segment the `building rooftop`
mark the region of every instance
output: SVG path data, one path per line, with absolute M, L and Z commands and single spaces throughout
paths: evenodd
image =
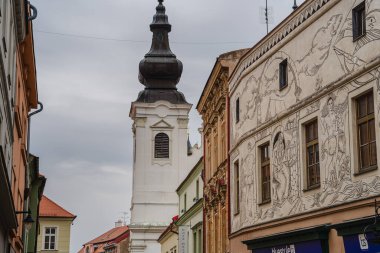
M 116 227 L 108 231 L 96 238 L 84 244 L 84 245 L 91 244 L 98 244 L 105 243 L 116 240 L 117 239 L 121 236 L 127 233 L 129 229 L 128 226 L 119 226 L 121 227 Z
M 42 217 L 48 217 L 71 218 L 75 219 L 76 215 L 73 214 L 66 210 L 62 207 L 47 197 L 43 195 L 41 199 L 39 210 L 39 216 Z

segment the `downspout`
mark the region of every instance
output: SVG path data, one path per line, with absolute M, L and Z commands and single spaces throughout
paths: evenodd
M 206 253 L 206 231 L 206 221 L 205 204 L 206 206 L 205 200 L 205 196 L 206 178 L 206 156 L 205 158 L 206 152 L 206 148 L 207 148 L 205 144 L 206 144 L 204 135 L 204 131 L 202 131 L 203 150 L 203 182 L 203 208 L 203 231 L 203 242 L 202 244 L 203 248 L 203 252 Z
M 38 102 L 38 104 L 40 107 L 40 108 L 33 112 L 29 113 L 27 117 L 28 119 L 27 138 L 27 145 L 26 156 L 27 162 L 26 162 L 25 185 L 25 189 L 29 189 L 30 188 L 30 184 L 29 179 L 30 181 L 29 163 L 30 145 L 30 131 L 31 117 L 36 114 L 42 111 L 43 109 L 43 104 L 40 102 Z M 29 196 L 26 198 L 24 195 L 24 211 L 28 211 L 29 209 Z M 25 245 L 26 239 L 26 235 L 24 227 L 23 230 L 23 239 Z
M 230 184 L 230 138 L 231 131 L 230 128 L 230 98 L 228 93 L 226 98 L 227 102 L 227 128 L 228 132 L 227 133 L 227 143 L 228 149 L 227 162 L 227 182 L 228 202 L 228 224 L 227 222 L 228 228 L 228 238 L 230 237 L 231 233 L 231 206 L 230 199 L 231 201 Z M 229 241 L 229 243 L 229 249 L 231 246 Z

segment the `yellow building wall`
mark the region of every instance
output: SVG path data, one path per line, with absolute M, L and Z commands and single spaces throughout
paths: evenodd
M 40 218 L 40 229 L 38 237 L 37 246 L 37 252 L 40 253 L 50 253 L 53 251 L 51 250 L 43 250 L 44 235 L 45 227 L 57 227 L 58 232 L 57 234 L 57 238 L 56 243 L 57 241 L 56 249 L 55 253 L 69 253 L 70 251 L 70 236 L 72 220 L 64 219 L 50 218 L 48 219 Z
M 178 253 L 178 235 L 173 233 L 171 233 L 165 240 L 160 242 L 161 244 L 161 253 L 171 253 L 175 252 L 172 250 L 175 248 L 177 253 Z

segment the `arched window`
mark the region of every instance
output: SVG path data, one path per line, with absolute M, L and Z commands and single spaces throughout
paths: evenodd
M 163 133 L 160 133 L 155 136 L 155 144 L 154 157 L 157 158 L 169 158 L 169 138 L 167 134 Z

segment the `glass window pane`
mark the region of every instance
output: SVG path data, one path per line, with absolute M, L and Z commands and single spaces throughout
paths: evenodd
M 373 92 L 369 93 L 367 98 L 368 100 L 368 114 L 374 113 L 374 106 L 373 93 L 371 93 Z
M 319 145 L 317 144 L 315 145 L 316 159 L 316 163 L 319 163 Z
M 46 230 L 45 234 L 50 234 L 50 228 L 46 228 Z
M 367 107 L 366 98 L 365 96 L 358 99 L 358 117 L 359 119 L 367 115 L 367 111 L 366 109 Z
M 369 144 L 371 145 L 371 166 L 376 165 L 377 163 L 377 155 L 376 142 L 374 143 Z
M 359 125 L 359 130 L 360 144 L 363 145 L 367 143 L 368 143 L 368 132 L 367 123 L 362 123 L 364 124 Z
M 312 165 L 314 163 L 314 159 L 313 146 L 309 147 L 308 148 L 308 157 L 307 161 L 308 159 L 307 164 L 308 166 Z
M 369 166 L 370 162 L 369 164 L 369 145 L 366 145 L 360 148 L 361 162 L 361 168 L 365 168 Z
M 369 135 L 369 141 L 374 141 L 376 140 L 375 131 L 375 122 L 373 118 L 372 120 L 368 121 Z

